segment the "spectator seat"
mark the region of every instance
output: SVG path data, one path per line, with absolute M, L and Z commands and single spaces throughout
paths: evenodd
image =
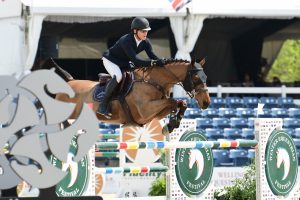
M 230 126 L 230 120 L 229 118 L 215 117 L 217 118 L 213 118 L 212 121 L 213 127 L 220 128 L 229 128 Z

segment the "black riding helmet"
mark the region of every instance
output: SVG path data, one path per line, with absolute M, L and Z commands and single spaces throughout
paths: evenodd
M 144 30 L 148 31 L 151 30 L 149 23 L 149 22 L 146 18 L 142 17 L 137 17 L 135 18 L 134 18 L 131 24 L 131 30 L 136 29 L 140 30 Z

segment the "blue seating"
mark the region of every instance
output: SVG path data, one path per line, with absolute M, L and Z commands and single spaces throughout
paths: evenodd
M 233 108 L 244 107 L 243 104 L 243 100 L 239 97 L 227 97 L 225 98 L 226 102 L 226 106 L 229 107 Z
M 254 139 L 255 138 L 254 129 L 252 128 L 242 128 L 242 130 L 241 134 L 244 139 Z
M 293 140 L 298 151 L 299 149 L 300 151 L 300 139 L 296 138 L 293 138 Z
M 229 151 L 225 149 L 214 149 L 212 150 L 214 161 L 214 166 L 233 166 L 232 158 L 231 160 L 229 157 Z
M 265 104 L 264 107 L 265 108 L 270 108 L 277 107 L 277 101 L 276 97 L 261 97 L 260 99 L 261 103 Z
M 255 149 L 248 149 L 248 154 L 247 155 L 249 164 L 254 162 L 256 151 Z
M 237 116 L 236 115 L 236 110 L 233 108 L 219 108 L 219 109 L 218 113 L 220 117 L 225 117 L 229 118 Z
M 229 158 L 231 158 L 233 160 L 234 166 L 244 166 L 250 163 L 247 162 L 249 161 L 248 156 L 248 150 L 242 149 L 230 149 L 229 154 Z
M 292 97 L 278 97 L 277 100 L 278 104 L 283 108 L 290 108 L 295 107 L 294 100 Z
M 210 106 L 211 108 L 215 108 L 226 107 L 226 102 L 224 98 L 220 97 L 211 97 L 211 101 Z
M 202 111 L 202 117 L 207 117 L 212 118 L 220 116 L 218 114 L 218 109 L 214 108 L 208 108 Z
M 297 149 L 298 162 L 298 166 L 299 168 L 300 158 L 300 149 Z
M 230 119 L 226 118 L 222 118 L 218 117 L 217 118 L 213 118 L 212 121 L 212 123 L 213 127 L 220 128 L 229 128 L 230 126 Z
M 186 99 L 188 109 L 189 108 L 198 108 L 198 104 L 196 100 L 194 99 Z
M 106 123 L 104 122 L 99 122 L 98 124 L 99 128 L 106 128 Z
M 259 102 L 259 101 L 258 97 L 243 97 L 243 100 L 245 107 L 250 108 L 256 108 Z
M 271 108 L 271 113 L 272 117 L 277 118 L 282 118 L 289 117 L 289 114 L 287 109 L 285 108 Z
M 224 128 L 224 133 L 223 133 L 225 138 L 228 139 L 233 140 L 237 139 L 241 139 L 242 137 L 242 133 L 241 129 L 235 128 Z
M 119 134 L 120 136 L 120 128 L 116 128 L 115 130 L 115 134 Z
M 208 140 L 215 140 L 224 138 L 223 131 L 222 129 L 218 128 L 206 128 L 205 131 L 205 135 Z
M 184 114 L 184 117 L 192 119 L 194 119 L 198 117 L 201 117 L 201 113 L 202 111 L 198 108 L 187 108 Z
M 212 123 L 212 119 L 210 118 L 196 118 L 196 129 L 203 129 L 203 130 L 207 128 L 211 128 L 213 127 Z
M 265 113 L 258 115 L 259 118 L 271 118 L 272 117 L 271 110 L 268 108 L 263 108 L 263 112 Z M 254 108 L 254 116 L 257 116 L 257 108 Z
M 240 128 L 247 128 L 248 126 L 248 120 L 246 118 L 242 118 L 232 117 L 234 118 L 230 118 L 230 123 L 231 127 Z
M 300 126 L 300 119 L 296 118 L 283 118 L 283 127 L 286 128 L 299 128 Z
M 254 112 L 253 108 L 236 108 L 236 116 L 239 117 L 247 118 L 250 117 L 254 117 Z
M 253 128 L 254 127 L 255 119 L 254 117 L 250 117 L 249 119 L 248 117 L 248 128 Z
M 121 127 L 119 126 L 121 125 L 117 124 L 105 123 L 105 127 L 107 128 L 114 129 L 114 130 Z
M 100 128 L 98 129 L 100 134 L 114 134 L 115 133 L 113 129 L 105 128 Z
M 300 108 L 290 108 L 288 109 L 289 117 L 296 118 L 300 118 Z
M 294 130 L 294 135 L 296 138 L 300 138 L 300 128 L 296 128 L 292 130 Z
M 292 137 L 296 137 L 295 134 L 295 129 L 293 128 L 282 128 L 282 130 L 286 132 Z M 299 136 L 297 137 L 300 137 L 300 133 L 299 131 Z

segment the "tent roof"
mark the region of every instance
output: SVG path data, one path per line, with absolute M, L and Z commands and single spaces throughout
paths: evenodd
M 200 0 L 193 0 L 192 3 L 192 13 L 198 14 L 224 16 L 248 17 L 253 18 L 289 18 L 296 17 L 300 16 L 300 1 L 296 0 L 246 0 L 240 1 L 242 0 L 208 0 L 204 1 Z
M 186 9 L 182 9 L 177 12 L 173 9 L 169 0 L 71 0 L 20 0 L 26 5 L 31 7 L 31 13 L 39 14 L 65 16 L 75 16 L 120 17 L 145 16 L 149 17 L 174 16 L 179 16 L 186 15 Z M 285 18 L 300 17 L 300 0 L 242 0 L 194 0 L 187 5 L 190 9 L 191 13 L 215 16 L 247 17 L 253 18 Z
M 22 8 L 22 4 L 21 4 L 20 0 L 1 0 L 0 3 L 0 19 L 2 18 L 17 17 L 21 15 Z
M 32 13 L 40 14 L 53 15 L 76 16 L 88 16 L 111 17 L 121 17 L 144 16 L 152 16 L 156 17 L 163 16 L 179 16 L 185 15 L 186 11 L 183 9 L 178 12 L 175 11 L 168 0 L 71 0 L 73 1 L 67 0 L 21 0 L 26 6 L 30 6 Z

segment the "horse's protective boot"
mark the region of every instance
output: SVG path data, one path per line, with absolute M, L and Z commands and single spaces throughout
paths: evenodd
M 110 112 L 109 103 L 113 93 L 115 90 L 118 84 L 117 80 L 115 75 L 109 82 L 106 87 L 105 90 L 105 96 L 98 109 L 98 113 L 105 116 L 107 118 L 111 118 L 111 114 L 112 115 Z

